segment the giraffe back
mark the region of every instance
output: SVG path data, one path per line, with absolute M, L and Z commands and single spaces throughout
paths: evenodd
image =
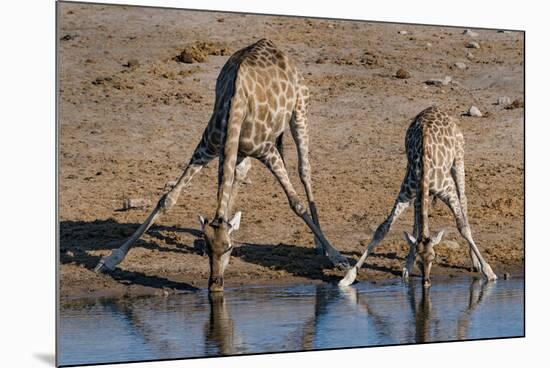
M 266 39 L 262 39 L 255 43 L 234 53 L 228 60 L 222 69 L 216 83 L 216 98 L 214 112 L 214 124 L 218 131 L 223 131 L 227 122 L 231 103 L 235 103 L 235 99 L 244 106 L 244 120 L 242 124 L 239 142 L 239 154 L 253 156 L 261 154 L 266 142 L 274 143 L 284 130 L 285 126 L 290 120 L 296 105 L 299 90 L 303 85 L 303 78 L 292 61 L 270 41 Z
M 417 183 L 421 182 L 421 174 L 426 170 L 426 177 L 429 181 L 429 186 L 430 192 L 438 192 L 451 184 L 452 177 L 450 171 L 454 163 L 456 157 L 462 153 L 463 147 L 463 137 L 454 119 L 438 107 L 432 106 L 419 113 L 408 128 L 405 141 L 408 163 L 412 169 Z

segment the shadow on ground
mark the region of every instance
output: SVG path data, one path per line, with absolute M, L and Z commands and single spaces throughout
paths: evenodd
M 87 222 L 83 221 L 63 221 L 60 225 L 60 258 L 61 264 L 75 264 L 80 265 L 92 271 L 100 260 L 99 256 L 89 253 L 95 250 L 111 250 L 116 248 L 138 228 L 140 224 L 122 224 L 112 219 Z M 263 244 L 241 243 L 236 245 L 232 255 L 246 262 L 262 266 L 272 270 L 286 272 L 294 276 L 332 283 L 337 283 L 341 277 L 334 275 L 327 275 L 325 270 L 332 269 L 332 265 L 325 256 L 316 253 L 315 249 L 298 245 L 286 244 Z M 153 241 L 147 241 L 140 239 L 135 246 L 166 253 L 204 255 L 204 245 L 200 230 L 170 226 L 155 225 L 148 232 L 149 236 L 164 242 L 172 247 L 160 246 Z M 114 280 L 125 285 L 138 285 L 157 288 L 168 288 L 184 291 L 192 291 L 198 288 L 184 282 L 174 281 L 160 276 L 148 275 L 143 273 L 118 268 L 107 274 Z M 364 268 L 387 273 L 397 276 L 401 276 L 401 271 L 369 262 Z M 169 233 L 188 233 L 196 238 L 192 245 L 184 244 L 178 239 L 165 234 Z M 404 257 L 399 257 L 395 252 L 381 253 L 373 252 L 372 258 L 380 258 L 404 261 Z M 342 252 L 347 257 L 360 256 L 359 252 Z M 459 267 L 443 263 L 439 266 L 455 268 Z M 356 262 L 352 260 L 352 265 Z

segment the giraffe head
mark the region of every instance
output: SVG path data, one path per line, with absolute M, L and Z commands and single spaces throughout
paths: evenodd
M 434 247 L 441 242 L 445 230 L 440 230 L 433 238 L 421 236 L 417 239 L 409 233 L 405 232 L 405 237 L 410 247 L 414 247 L 416 259 L 418 260 L 421 265 L 423 278 L 423 286 L 428 288 L 431 284 L 430 277 L 430 271 L 436 255 Z
M 210 222 L 205 218 L 199 215 L 199 219 L 201 226 L 202 233 L 206 244 L 206 252 L 209 258 L 210 271 L 209 282 L 209 291 L 223 291 L 223 274 L 229 262 L 233 246 L 231 238 L 231 233 L 239 228 L 241 215 L 241 212 L 237 212 L 232 219 L 228 221 L 221 219 L 216 219 Z

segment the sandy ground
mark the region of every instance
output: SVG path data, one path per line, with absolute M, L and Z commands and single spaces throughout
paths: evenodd
M 154 206 L 168 181 L 175 180 L 190 157 L 209 118 L 213 104 L 215 80 L 228 55 L 210 55 L 205 62 L 188 64 L 174 59 L 186 47 L 199 42 L 211 42 L 231 53 L 266 36 L 296 61 L 311 90 L 312 99 L 309 117 L 313 184 L 321 221 L 328 240 L 354 263 L 392 206 L 405 170 L 404 134 L 412 118 L 427 106 L 437 103 L 459 119 L 466 141 L 466 173 L 470 220 L 476 241 L 497 274 L 522 274 L 524 261 L 524 140 L 523 107 L 508 109 L 496 104 L 498 96 L 523 99 L 523 34 L 476 29 L 477 37 L 462 34 L 464 29 L 231 14 L 72 4 L 59 4 L 59 142 L 60 296 L 65 297 L 106 294 L 169 293 L 206 287 L 208 272 L 207 256 L 202 256 L 197 214 L 212 215 L 216 199 L 217 161 L 200 172 L 173 210 L 146 234 L 112 274 L 94 274 L 93 269 L 102 255 L 107 254 L 135 230 L 153 208 L 121 210 L 125 198 L 144 198 Z M 305 225 L 290 211 L 284 194 L 273 176 L 257 161 L 250 172 L 251 183 L 242 188 L 237 206 L 243 213 L 241 228 L 235 235 L 237 246 L 225 275 L 226 286 L 296 282 L 333 282 L 343 275 L 314 252 L 313 237 Z M 461 239 L 448 209 L 441 203 L 435 204 L 430 217 L 432 230 L 447 229 L 446 244 L 440 247 L 434 273 L 450 277 L 471 272 L 466 243 Z M 398 278 L 407 249 L 401 233 L 412 228 L 412 210 L 408 211 L 397 223 L 358 275 L 360 279 Z M 292 139 L 285 140 L 287 161 L 293 182 L 301 191 Z M 429 86 L 424 81 L 449 75 L 454 81 L 446 86 Z M 461 116 L 473 104 L 484 113 L 483 117 Z M 410 73 L 408 80 L 394 77 L 400 67 Z M 469 41 L 479 42 L 479 50 L 465 47 Z M 466 63 L 465 71 L 453 66 L 456 61 Z

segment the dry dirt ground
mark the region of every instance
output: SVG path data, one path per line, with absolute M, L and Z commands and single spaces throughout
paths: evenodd
M 206 287 L 208 272 L 207 256 L 202 256 L 197 214 L 212 215 L 216 202 L 217 161 L 209 165 L 195 178 L 174 209 L 147 233 L 112 274 L 94 274 L 93 269 L 102 255 L 108 254 L 136 229 L 153 207 L 122 211 L 124 198 L 144 198 L 154 206 L 168 181 L 175 180 L 188 160 L 208 120 L 213 105 L 215 80 L 228 55 L 264 37 L 271 39 L 295 61 L 306 78 L 312 97 L 309 119 L 314 191 L 322 225 L 328 240 L 354 263 L 392 206 L 405 170 L 404 134 L 412 118 L 424 108 L 437 103 L 459 119 L 466 141 L 466 173 L 470 220 L 479 248 L 497 273 L 522 274 L 524 261 L 524 109 L 495 104 L 500 95 L 523 101 L 523 33 L 477 30 L 478 37 L 463 34 L 464 28 L 433 27 L 376 23 L 61 3 L 58 16 L 59 138 L 60 296 L 65 297 L 108 294 L 169 293 Z M 250 172 L 251 183 L 242 188 L 237 206 L 243 213 L 241 228 L 235 235 L 237 246 L 225 275 L 227 287 L 244 284 L 308 282 L 333 282 L 343 275 L 314 252 L 313 238 L 306 225 L 290 211 L 285 195 L 268 170 L 255 161 Z M 358 275 L 360 280 L 398 277 L 407 249 L 402 233 L 412 228 L 412 209 L 407 210 Z M 440 247 L 434 273 L 450 277 L 471 272 L 466 243 L 461 239 L 448 209 L 441 203 L 436 203 L 430 218 L 432 230 L 447 229 L 446 244 Z M 175 57 L 198 42 L 211 43 L 204 62 L 182 63 Z M 295 186 L 301 189 L 297 173 L 296 156 L 292 140 L 286 139 L 287 162 Z M 452 76 L 453 82 L 445 86 L 427 86 L 426 79 Z M 461 116 L 472 104 L 479 107 L 484 117 Z M 411 75 L 407 80 L 394 77 L 401 67 Z M 470 40 L 479 43 L 480 49 L 465 47 Z M 466 70 L 457 69 L 455 62 L 465 62 Z

